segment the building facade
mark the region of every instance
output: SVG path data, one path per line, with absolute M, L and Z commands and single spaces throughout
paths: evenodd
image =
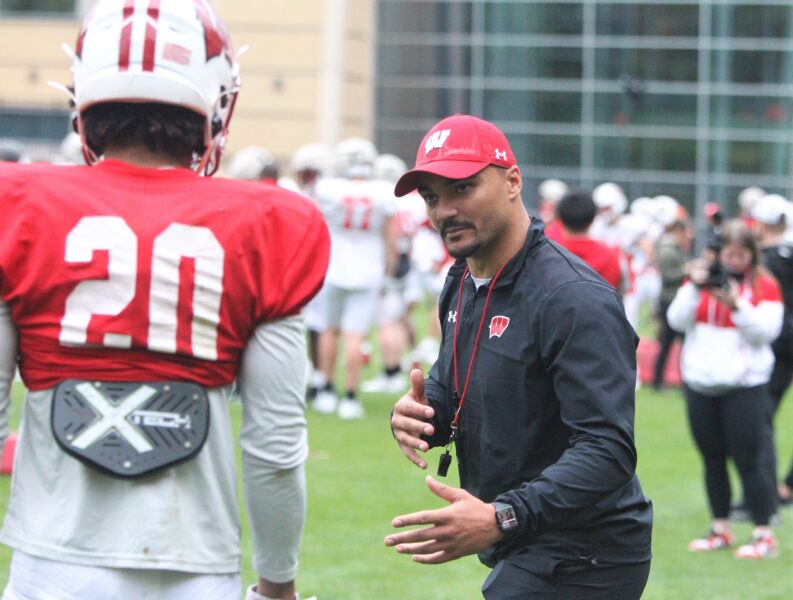
M 284 163 L 299 145 L 317 141 L 332 144 L 349 135 L 371 137 L 373 125 L 374 0 L 270 0 L 260 3 L 237 0 L 217 0 L 212 2 L 227 24 L 236 49 L 249 48 L 240 58 L 243 83 L 231 128 L 227 156 L 243 146 L 265 146 Z M 74 45 L 83 15 L 96 0 L 0 0 L 0 136 L 24 140 L 34 158 L 44 158 L 53 153 L 70 129 L 68 98 L 64 91 L 48 86 L 48 81 L 70 84 L 69 61 L 60 44 Z M 135 0 L 144 11 L 150 0 Z
M 379 0 L 376 140 L 381 150 L 395 152 L 412 162 L 418 139 L 434 121 L 453 112 L 470 112 L 495 122 L 509 135 L 526 180 L 527 202 L 539 181 L 553 176 L 574 185 L 591 187 L 606 180 L 622 184 L 630 198 L 669 194 L 700 215 L 703 203 L 714 199 L 734 213 L 737 192 L 752 184 L 790 196 L 792 187 L 793 5 L 788 0 L 736 1 L 723 0 L 543 1 Z

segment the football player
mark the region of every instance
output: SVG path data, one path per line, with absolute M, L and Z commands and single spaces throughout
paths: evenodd
M 395 199 L 391 185 L 386 182 L 372 180 L 373 166 L 377 153 L 373 143 L 360 138 L 349 138 L 339 143 L 336 149 L 341 177 L 320 179 L 316 185 L 316 197 L 331 233 L 331 255 L 327 279 L 323 293 L 326 304 L 326 329 L 321 333 L 319 343 L 320 361 L 327 383 L 324 389 L 319 391 L 313 404 L 316 410 L 323 413 L 337 412 L 341 419 L 361 419 L 366 415 L 357 393 L 363 362 L 361 347 L 373 321 L 386 272 L 393 273 L 396 267 L 396 241 L 392 234 L 397 229 L 391 226 L 391 218 L 395 211 Z M 333 386 L 338 341 L 341 334 L 344 342 L 345 396 L 339 401 Z
M 235 448 L 228 405 L 233 380 L 238 379 L 243 406 L 239 444 L 258 582 L 248 590 L 248 599 L 294 600 L 298 549 L 305 516 L 306 423 L 304 414 L 305 338 L 297 313 L 321 286 L 329 255 L 329 234 L 319 211 L 300 195 L 257 183 L 208 178 L 218 166 L 239 86 L 238 69 L 225 26 L 206 0 L 161 0 L 157 3 L 100 0 L 85 19 L 72 59 L 75 124 L 89 166 L 0 164 L 0 437 L 5 434 L 10 382 L 17 359 L 27 391 L 11 494 L 0 540 L 14 549 L 4 600 L 146 598 L 225 600 L 240 597 L 240 547 Z

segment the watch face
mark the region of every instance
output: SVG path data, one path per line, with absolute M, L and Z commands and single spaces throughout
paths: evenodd
M 518 526 L 518 523 L 515 512 L 513 507 L 508 505 L 500 505 L 496 511 L 496 519 L 498 528 L 503 532 L 504 532 L 514 529 Z

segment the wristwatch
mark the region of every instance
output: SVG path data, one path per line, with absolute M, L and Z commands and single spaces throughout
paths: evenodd
M 514 507 L 506 503 L 497 501 L 492 503 L 495 508 L 496 525 L 502 533 L 508 534 L 518 528 L 519 524 L 515 512 Z

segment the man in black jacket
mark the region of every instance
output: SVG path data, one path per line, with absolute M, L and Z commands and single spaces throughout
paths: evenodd
M 778 503 L 789 505 L 793 504 L 793 464 L 784 480 L 777 485 L 776 479 L 777 465 L 774 437 L 774 419 L 793 376 L 793 246 L 785 238 L 788 219 L 789 202 L 782 196 L 775 194 L 768 194 L 757 201 L 752 209 L 759 246 L 762 250 L 762 264 L 769 269 L 779 282 L 785 308 L 782 332 L 772 346 L 775 362 L 769 385 L 769 404 L 766 414 L 766 433 L 761 456 L 772 490 L 772 495 Z
M 417 188 L 425 200 L 429 216 L 457 263 L 451 268 L 438 305 L 444 334 L 440 353 L 426 380 L 418 369 L 411 372 L 411 390 L 396 403 L 390 424 L 402 452 L 421 469 L 428 466 L 419 453 L 436 446 L 447 446 L 438 471 L 441 475 L 451 462 L 450 447 L 455 445 L 462 490 L 427 477 L 428 488 L 451 505 L 394 518 L 393 527 L 425 526 L 389 535 L 384 542 L 421 563 L 438 564 L 477 552 L 482 563 L 494 568 L 481 590 L 486 599 L 599 597 L 624 600 L 640 598 L 649 574 L 652 510 L 635 474 L 636 454 L 633 437 L 636 335 L 625 318 L 619 295 L 585 263 L 545 238 L 542 222 L 528 216 L 521 198 L 521 175 L 506 137 L 494 125 L 471 116 L 457 115 L 442 120 L 427 133 L 419 148 L 415 168 L 397 181 L 397 196 Z

